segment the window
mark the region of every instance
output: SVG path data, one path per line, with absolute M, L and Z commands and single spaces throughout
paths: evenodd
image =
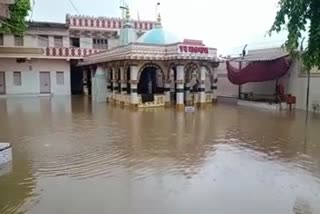
M 14 42 L 15 46 L 24 46 L 24 40 L 23 36 L 21 36 L 15 35 L 14 38 Z
M 41 47 L 48 47 L 49 45 L 49 39 L 47 35 L 42 35 L 38 36 L 38 45 Z
M 22 85 L 21 76 L 21 72 L 14 72 L 13 75 L 13 82 L 15 86 L 21 86 Z
M 80 39 L 78 38 L 72 38 L 71 37 L 70 42 L 71 47 L 80 47 Z
M 0 34 L 0 46 L 3 46 L 4 45 L 4 41 L 3 34 Z
M 57 47 L 63 47 L 63 37 L 61 36 L 54 36 L 54 46 Z
M 64 72 L 58 71 L 56 73 L 56 84 L 59 85 L 64 85 Z
M 93 39 L 93 48 L 98 49 L 108 49 L 108 40 L 106 39 Z

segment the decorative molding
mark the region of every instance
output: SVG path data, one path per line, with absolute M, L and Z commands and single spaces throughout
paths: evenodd
M 130 80 L 129 83 L 132 84 L 138 84 L 138 80 Z
M 194 63 L 198 61 L 203 61 L 214 62 L 219 60 L 217 57 L 217 51 L 212 51 L 207 54 L 203 53 L 180 53 L 178 49 L 179 44 L 165 45 L 152 45 L 137 43 L 133 43 L 126 46 L 121 46 L 108 50 L 104 52 L 92 55 L 85 58 L 82 65 L 91 64 L 95 64 L 101 62 L 109 62 L 126 60 L 135 61 L 171 61 L 188 60 Z
M 57 57 L 82 58 L 89 55 L 98 53 L 106 50 L 93 49 L 81 48 L 76 48 L 58 47 L 47 47 L 45 50 L 45 55 L 51 57 Z M 104 62 L 99 62 L 102 63 Z
M 70 28 L 84 28 L 103 29 L 108 30 L 113 29 L 115 29 L 120 30 L 123 25 L 125 21 L 124 19 L 109 17 L 101 17 L 79 16 L 73 16 L 67 15 L 66 19 L 66 23 L 68 24 Z M 153 29 L 157 23 L 156 21 L 150 21 L 130 20 L 134 27 L 136 29 L 144 31 Z
M 184 93 L 185 92 L 184 89 L 181 89 L 177 88 L 176 91 L 176 93 Z

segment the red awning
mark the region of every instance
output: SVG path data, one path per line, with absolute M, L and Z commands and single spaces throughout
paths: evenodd
M 261 82 L 279 79 L 288 73 L 291 64 L 291 60 L 287 57 L 282 57 L 271 61 L 258 61 L 250 62 L 247 66 L 242 69 L 238 69 L 232 66 L 229 61 L 226 61 L 228 74 L 228 78 L 232 83 L 236 85 L 240 85 L 251 82 Z

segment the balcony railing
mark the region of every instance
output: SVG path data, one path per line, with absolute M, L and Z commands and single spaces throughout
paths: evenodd
M 45 49 L 46 56 L 54 57 L 73 58 L 81 58 L 85 56 L 97 53 L 104 51 L 105 50 L 97 49 L 78 48 L 77 48 L 57 47 L 49 47 Z

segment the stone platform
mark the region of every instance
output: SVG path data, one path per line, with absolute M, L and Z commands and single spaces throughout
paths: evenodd
M 286 103 L 282 103 L 280 109 L 280 104 L 271 103 L 263 102 L 248 101 L 244 100 L 238 100 L 237 104 L 240 106 L 243 106 L 255 108 L 267 110 L 277 111 L 282 110 L 287 110 L 288 108 L 287 104 Z

